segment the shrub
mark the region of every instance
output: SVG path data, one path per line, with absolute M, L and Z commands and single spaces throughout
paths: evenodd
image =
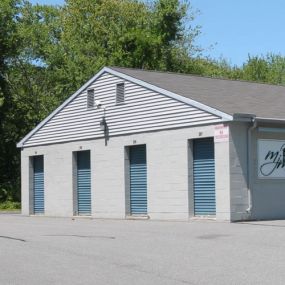
M 17 210 L 21 209 L 21 204 L 22 203 L 18 202 L 7 201 L 5 202 L 0 203 L 0 210 Z

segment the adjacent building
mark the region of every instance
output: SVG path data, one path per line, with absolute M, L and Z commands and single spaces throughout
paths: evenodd
M 188 75 L 112 67 L 105 67 L 60 106 L 16 145 L 21 149 L 22 187 L 22 211 L 23 215 L 72 216 L 85 215 L 97 218 L 129 218 L 144 217 L 152 219 L 183 220 L 208 217 L 230 221 L 253 219 L 280 219 L 285 217 L 285 87 Z

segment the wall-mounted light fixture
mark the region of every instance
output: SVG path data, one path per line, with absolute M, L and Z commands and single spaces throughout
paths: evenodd
M 105 132 L 107 128 L 107 123 L 105 118 L 105 114 L 106 110 L 104 106 L 103 108 L 101 101 L 99 100 L 95 100 L 95 105 L 97 109 L 103 109 L 103 111 L 104 113 L 102 118 L 100 122 L 100 130 L 104 131 Z

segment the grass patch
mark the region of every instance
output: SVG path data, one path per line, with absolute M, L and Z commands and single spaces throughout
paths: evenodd
M 21 204 L 20 202 L 4 201 L 6 202 L 1 202 L 0 205 L 0 211 L 3 210 L 7 211 L 20 210 L 21 208 Z

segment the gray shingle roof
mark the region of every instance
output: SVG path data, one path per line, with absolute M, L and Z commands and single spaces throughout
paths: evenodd
M 251 82 L 220 79 L 173 73 L 140 70 L 134 69 L 114 67 L 109 67 L 112 69 L 164 89 L 207 105 L 230 115 L 238 113 L 247 114 L 253 114 L 258 117 L 284 119 L 285 117 L 285 86 L 255 83 Z

